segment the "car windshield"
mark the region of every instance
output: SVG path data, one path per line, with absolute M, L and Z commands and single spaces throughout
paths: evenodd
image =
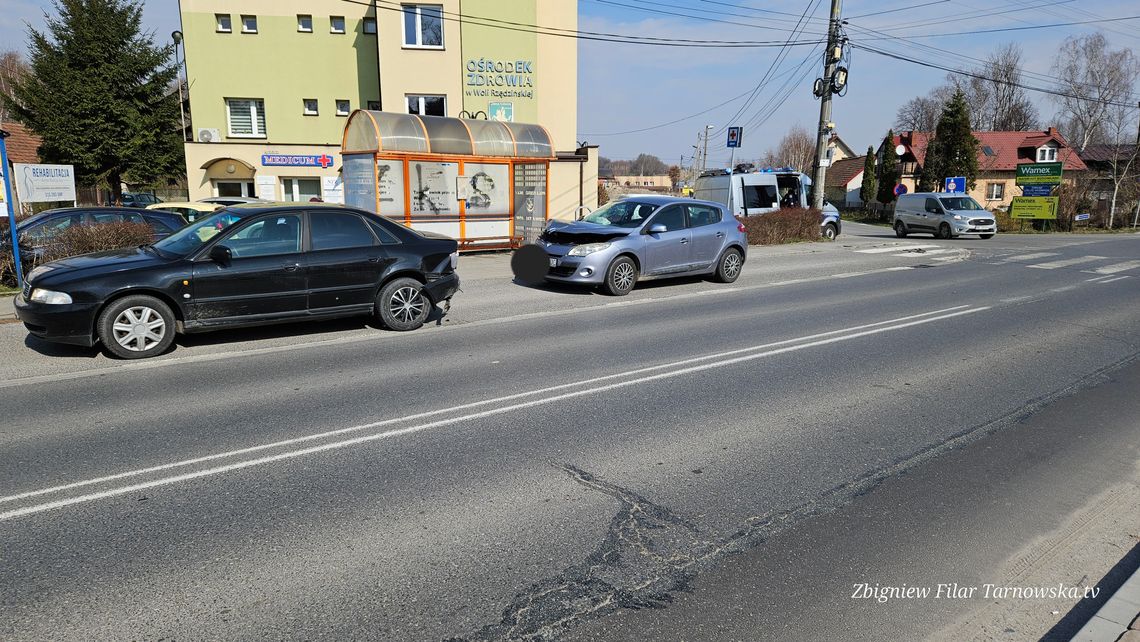
M 170 236 L 154 244 L 155 248 L 162 252 L 180 256 L 185 256 L 192 253 L 200 248 L 213 237 L 235 224 L 252 213 L 232 210 L 222 210 L 207 217 L 201 218 Z
M 583 220 L 583 221 L 600 225 L 634 228 L 641 226 L 657 208 L 657 205 L 634 201 L 623 200 L 612 202 L 602 207 Z
M 943 206 L 946 210 L 960 210 L 976 211 L 984 209 L 971 197 L 951 197 L 940 199 Z

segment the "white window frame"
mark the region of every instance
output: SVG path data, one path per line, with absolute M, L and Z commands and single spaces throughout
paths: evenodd
M 316 98 L 303 98 L 302 101 L 303 110 L 302 112 L 304 116 L 319 116 L 319 100 Z
M 261 123 L 261 131 L 257 131 L 259 126 L 257 104 L 261 103 L 263 113 L 264 111 L 264 99 L 258 98 L 225 98 L 227 122 L 227 136 L 231 138 L 251 138 L 262 139 L 267 137 L 265 129 L 265 123 Z M 241 101 L 248 102 L 250 111 L 252 133 L 248 134 L 242 133 L 235 133 L 232 128 L 231 109 L 231 101 Z
M 351 107 L 350 100 L 346 99 L 335 99 L 335 116 L 348 116 L 351 111 Z
M 215 16 L 216 32 L 221 33 L 232 33 L 232 19 L 231 14 L 225 13 L 226 14 L 218 13 Z
M 347 24 L 344 16 L 330 16 L 330 33 L 335 34 L 347 34 Z M 339 19 L 340 23 L 340 27 L 338 30 L 336 24 Z
M 445 49 L 446 41 L 445 29 L 443 27 L 443 6 L 432 4 L 405 4 L 401 5 L 402 12 L 401 19 L 401 25 L 403 48 L 416 49 L 441 50 Z M 430 7 L 439 9 L 441 21 L 440 45 L 428 45 L 420 44 L 423 35 L 422 16 L 421 8 Z M 416 43 L 407 43 L 407 35 L 403 21 L 404 17 L 403 13 L 410 9 L 414 11 L 416 18 Z
M 257 16 L 252 14 L 242 14 L 240 16 L 242 33 L 254 34 L 258 33 Z M 252 18 L 253 28 L 249 30 L 247 20 Z
M 373 35 L 377 34 L 377 19 L 373 17 L 364 17 L 362 24 L 362 30 L 365 35 Z
M 366 102 L 366 106 L 368 110 L 375 111 L 380 111 L 381 103 L 380 101 L 370 101 L 372 100 Z
M 1037 162 L 1055 162 L 1057 154 L 1057 146 L 1046 145 L 1037 149 Z
M 991 201 L 997 201 L 1004 200 L 1005 183 L 987 183 L 986 190 L 986 200 Z M 995 188 L 1000 188 L 1001 194 L 995 194 Z
M 316 183 L 318 192 L 314 195 L 323 200 L 324 195 L 320 177 L 304 176 L 299 177 L 280 177 L 281 190 L 283 200 L 287 202 L 293 202 L 298 203 L 310 201 L 301 201 L 300 181 L 308 181 Z
M 311 14 L 297 14 L 298 25 L 297 30 L 303 33 L 313 33 L 313 18 Z M 307 19 L 307 27 L 305 24 Z
M 447 94 L 405 94 L 405 107 L 409 114 L 413 113 L 408 107 L 408 100 L 414 98 L 418 99 L 419 109 L 419 115 L 425 115 L 425 98 L 443 98 L 444 114 L 445 117 L 447 113 Z

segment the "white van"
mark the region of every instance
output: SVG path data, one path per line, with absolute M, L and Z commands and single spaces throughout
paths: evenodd
M 911 233 L 930 233 L 936 238 L 948 239 L 965 234 L 976 234 L 982 239 L 992 238 L 997 230 L 995 218 L 971 197 L 963 193 L 918 193 L 900 195 L 894 209 L 893 226 L 897 237 L 902 238 Z
M 791 169 L 783 170 L 768 170 L 730 173 L 726 170 L 708 170 L 697 178 L 694 187 L 693 198 L 723 204 L 737 217 L 756 216 L 779 210 L 781 206 L 809 208 L 809 193 L 812 180 L 806 175 Z M 830 204 L 825 202 L 821 224 L 821 233 L 825 238 L 834 239 L 841 231 L 841 222 L 838 210 Z

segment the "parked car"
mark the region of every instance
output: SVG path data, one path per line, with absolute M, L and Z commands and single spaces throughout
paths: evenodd
M 200 203 L 209 203 L 224 206 L 229 206 L 241 204 L 254 204 L 261 203 L 263 204 L 272 202 L 267 200 L 251 197 L 232 197 L 220 196 L 218 197 L 209 197 L 199 200 Z
M 441 235 L 414 231 L 368 212 L 337 206 L 274 204 L 233 206 L 200 220 L 152 245 L 84 255 L 45 264 L 32 271 L 15 303 L 17 315 L 33 335 L 48 341 L 92 346 L 99 342 L 111 353 L 126 360 L 162 354 L 172 344 L 176 332 L 192 332 L 293 321 L 325 319 L 356 315 L 375 315 L 386 328 L 403 331 L 420 328 L 434 307 L 448 301 L 459 287 L 457 241 Z
M 22 261 L 31 262 L 45 253 L 64 230 L 75 225 L 93 225 L 125 222 L 144 223 L 152 228 L 154 241 L 165 238 L 184 226 L 186 221 L 177 213 L 161 211 L 149 211 L 130 208 L 96 207 L 71 207 L 47 210 L 17 223 L 17 228 Z M 0 247 L 11 248 L 11 239 L 6 234 L 4 239 L 0 239 Z
M 145 208 L 150 205 L 163 202 L 152 194 L 146 193 L 128 193 L 124 192 L 121 196 L 123 207 Z
M 147 206 L 146 210 L 162 210 L 176 213 L 183 217 L 186 221 L 191 223 L 224 207 L 225 206 L 213 203 L 191 202 L 166 202 Z
M 666 196 L 631 196 L 607 204 L 582 220 L 571 223 L 552 221 L 536 242 L 549 254 L 549 281 L 599 286 L 611 295 L 625 295 L 631 291 L 638 280 L 689 275 L 712 275 L 719 281 L 729 283 L 737 279 L 745 262 L 747 243 L 745 228 L 718 203 Z
M 791 168 L 739 171 L 731 173 L 727 170 L 708 170 L 698 177 L 692 194 L 694 198 L 713 201 L 725 206 L 737 217 L 757 216 L 791 207 L 809 208 L 812 180 L 806 175 Z M 841 217 L 837 208 L 825 200 L 822 210 L 821 224 L 821 236 L 831 241 L 843 231 Z
M 936 238 L 948 239 L 965 234 L 976 234 L 982 239 L 992 238 L 997 231 L 996 219 L 971 197 L 963 193 L 918 193 L 900 195 L 894 209 L 893 226 L 897 237 L 902 238 L 911 233 L 930 233 Z

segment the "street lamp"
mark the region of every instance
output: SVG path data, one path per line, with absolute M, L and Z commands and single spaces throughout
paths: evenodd
M 182 87 L 182 74 L 183 68 L 178 55 L 178 49 L 183 40 L 183 35 L 181 31 L 175 30 L 171 35 L 175 45 L 176 65 L 178 69 L 177 78 L 179 97 L 179 104 L 181 116 L 181 131 L 184 143 L 187 139 L 185 110 Z
M 702 156 L 701 169 L 702 173 L 707 167 L 707 153 L 709 134 L 709 132 L 716 127 L 711 124 L 705 125 L 704 136 L 704 146 Z

